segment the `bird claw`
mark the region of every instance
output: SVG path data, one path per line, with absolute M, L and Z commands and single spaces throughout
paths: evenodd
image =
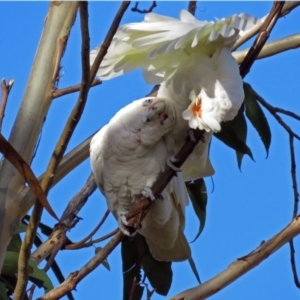
M 196 143 L 197 141 L 194 135 L 194 132 L 191 128 L 190 131 L 189 129 L 187 133 L 189 137 L 192 142 Z
M 136 234 L 136 231 L 132 231 L 134 230 L 134 226 L 129 222 L 127 221 L 126 216 L 125 214 L 121 215 L 120 214 L 118 221 L 118 226 L 120 230 L 123 234 L 127 236 L 132 237 Z
M 177 160 L 174 155 L 172 155 L 168 157 L 167 160 L 167 166 L 168 166 L 173 170 L 176 172 L 181 172 L 181 169 L 173 164 L 177 162 L 178 162 L 178 158 Z
M 193 143 L 197 143 L 197 141 L 194 135 L 194 131 L 191 129 L 189 130 L 188 130 L 187 134 L 190 139 Z M 205 138 L 203 134 L 202 137 L 200 139 L 204 144 L 205 142 Z
M 153 194 L 153 193 L 150 187 L 146 186 L 142 189 L 142 192 L 141 192 L 143 196 L 151 200 L 151 201 L 155 201 L 156 198 L 155 197 Z

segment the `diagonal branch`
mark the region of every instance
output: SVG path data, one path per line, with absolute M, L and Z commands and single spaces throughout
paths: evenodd
M 300 216 L 297 216 L 290 224 L 272 238 L 262 244 L 256 249 L 245 256 L 239 258 L 234 262 L 225 270 L 206 282 L 193 288 L 187 290 L 169 299 L 173 300 L 183 300 L 187 299 L 192 300 L 205 299 L 213 295 L 258 265 L 295 237 L 300 234 Z
M 233 44 L 232 51 L 234 51 L 235 50 L 243 44 L 245 43 L 259 32 L 263 25 L 265 21 L 269 14 L 268 14 L 262 18 L 261 19 L 262 22 L 256 25 L 246 32 L 245 33 L 243 36 L 241 36 L 239 40 L 238 39 L 234 45 Z M 283 17 L 290 13 L 290 12 L 298 6 L 300 5 L 300 2 L 294 1 L 288 1 L 290 2 L 286 2 L 283 7 L 279 16 L 279 17 Z
M 242 63 L 240 67 L 240 72 L 242 77 L 244 78 L 248 73 L 249 72 L 252 65 L 263 47 L 266 42 L 280 15 L 282 8 L 284 4 L 284 1 L 280 1 L 278 2 L 274 2 L 271 11 L 264 22 L 257 37 Z

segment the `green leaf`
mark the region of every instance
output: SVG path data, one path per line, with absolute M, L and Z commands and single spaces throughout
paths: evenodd
M 19 234 L 14 234 L 16 235 L 13 235 L 9 244 L 7 248 L 7 251 L 10 251 L 19 253 L 22 242 Z
M 17 272 L 18 268 L 18 258 L 19 254 L 16 252 L 11 251 L 7 251 L 5 255 L 4 260 L 2 271 L 2 274 L 7 275 L 13 275 Z
M 247 134 L 247 123 L 244 114 L 245 105 L 243 103 L 241 107 L 239 110 L 237 115 L 231 122 L 232 127 L 234 128 L 238 138 L 246 144 Z M 242 158 L 243 160 L 244 154 L 238 151 L 236 151 L 237 160 L 239 169 L 241 170 Z
M 53 289 L 53 285 L 50 279 L 47 274 L 44 270 L 38 268 L 37 264 L 35 261 L 29 260 L 29 279 L 39 287 L 44 287 L 46 292 L 51 291 L 49 290 Z
M 134 282 L 134 279 L 136 283 L 141 282 L 141 269 L 140 265 L 137 261 L 138 259 L 136 256 L 136 251 L 135 247 L 133 243 L 130 239 L 125 239 L 127 240 L 122 241 L 121 246 L 122 263 L 123 279 L 123 300 L 127 300 L 130 299 L 130 296 Z M 143 295 L 144 289 L 141 285 L 136 285 L 132 296 L 132 300 L 141 300 Z
M 191 268 L 199 284 L 201 284 L 201 282 L 199 274 L 195 263 L 192 257 L 192 255 L 188 260 Z
M 44 287 L 46 291 L 53 289 L 53 286 L 48 276 L 45 271 L 38 268 L 36 262 L 29 260 L 28 264 L 29 266 L 29 272 L 28 270 L 30 280 L 35 283 L 38 287 Z M 14 275 L 18 270 L 18 261 L 19 253 L 14 252 L 10 251 L 7 251 L 5 256 L 4 259 L 3 269 L 2 270 L 2 274 L 7 275 Z
M 105 268 L 109 271 L 110 271 L 110 266 L 106 258 L 102 263 Z M 101 248 L 103 247 L 98 247 L 96 248 L 95 249 L 95 254 L 96 254 L 103 249 Z
M 207 192 L 205 182 L 203 178 L 201 178 L 191 182 L 187 182 L 186 185 L 187 190 L 193 206 L 195 212 L 198 218 L 200 223 L 198 232 L 196 236 L 192 242 L 194 242 L 200 235 L 204 228 L 206 219 L 206 214 L 207 196 Z
M 132 240 L 132 241 L 135 246 L 135 251 L 138 255 L 138 262 L 141 266 L 144 271 L 147 278 L 152 286 L 158 294 L 166 296 L 171 286 L 173 273 L 171 266 L 171 262 L 158 261 L 153 257 L 151 253 L 144 237 L 137 233 Z
M 3 300 L 9 300 L 9 296 L 8 298 L 6 288 L 5 286 L 5 283 L 1 281 L 0 282 L 0 299 Z
M 253 157 L 252 153 L 250 149 L 246 144 L 246 143 L 239 138 L 236 132 L 236 131 L 232 125 L 232 121 L 227 121 L 229 122 L 223 122 L 221 125 L 222 129 L 220 132 L 214 133 L 214 136 L 223 142 L 228 146 L 239 152 L 243 154 L 246 154 L 250 156 L 253 161 Z
M 27 225 L 22 223 L 19 223 L 15 230 L 13 234 L 14 235 L 24 232 L 26 232 L 27 228 Z
M 256 96 L 252 88 L 248 83 L 244 83 L 245 98 L 246 114 L 247 117 L 251 123 L 258 133 L 263 143 L 266 150 L 267 156 L 268 158 L 269 149 L 271 142 L 271 131 L 267 120 L 264 113 L 259 104 L 256 98 Z

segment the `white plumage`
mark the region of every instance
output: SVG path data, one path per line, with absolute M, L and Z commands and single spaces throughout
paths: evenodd
M 247 30 L 259 22 L 259 20 L 247 14 L 234 15 L 231 17 L 213 22 L 199 21 L 187 11 L 181 10 L 180 19 L 171 18 L 153 13 L 146 14 L 144 22 L 123 25 L 119 28 L 97 74 L 103 80 L 110 79 L 135 69 L 142 68 L 144 72 L 144 79 L 151 84 L 161 84 L 157 96 L 173 100 L 176 112 L 176 121 L 171 133 L 175 141 L 175 148 L 177 152 L 184 142 L 186 131 L 190 128 L 198 128 L 207 132 L 205 136 L 206 144 L 199 144 L 183 166 L 182 171 L 185 180 L 190 180 L 205 176 L 213 175 L 214 171 L 207 156 L 209 143 L 213 132 L 221 131 L 220 122 L 234 119 L 244 99 L 243 83 L 239 73 L 238 65 L 231 54 L 230 49 L 234 42 Z M 91 63 L 93 62 L 98 50 L 91 51 Z
M 125 214 L 130 211 L 134 203 L 140 196 L 145 187 L 151 187 L 160 173 L 165 169 L 167 159 L 172 149 L 171 137 L 167 135 L 173 127 L 175 120 L 175 112 L 173 102 L 162 98 L 147 97 L 133 102 L 122 109 L 92 138 L 90 149 L 91 165 L 96 182 L 106 199 L 110 210 L 118 220 L 120 229 L 127 235 Z M 162 194 L 163 200 L 157 198 L 142 223 L 139 232 L 145 237 L 151 252 L 157 260 L 170 261 L 181 261 L 190 257 L 190 249 L 187 241 L 183 233 L 185 218 L 185 207 L 188 203 L 188 197 L 184 181 L 179 172 L 178 176 L 173 178 Z

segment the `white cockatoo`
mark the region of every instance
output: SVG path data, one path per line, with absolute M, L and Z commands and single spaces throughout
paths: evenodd
M 91 167 L 97 184 L 107 201 L 109 209 L 118 221 L 120 230 L 125 234 L 130 236 L 125 215 L 129 212 L 135 201 L 139 199 L 142 194 L 154 200 L 150 188 L 160 173 L 164 171 L 166 164 L 172 153 L 173 142 L 168 134 L 172 129 L 175 122 L 175 110 L 173 101 L 157 97 L 148 97 L 133 102 L 122 109 L 93 137 L 90 146 Z M 180 172 L 172 179 L 160 196 L 150 208 L 138 232 L 144 236 L 152 254 L 157 260 L 166 261 L 181 261 L 189 258 L 191 254 L 190 248 L 183 232 L 185 220 L 185 207 L 188 203 L 188 196 L 184 181 Z
M 237 39 L 246 31 L 259 22 L 257 18 L 244 14 L 236 15 L 213 22 L 202 21 L 198 20 L 186 10 L 182 10 L 178 19 L 151 13 L 146 14 L 143 22 L 123 25 L 119 28 L 98 71 L 97 75 L 103 80 L 110 79 L 135 69 L 142 68 L 146 82 L 152 84 L 161 84 L 156 95 L 174 101 L 177 118 L 171 133 L 175 141 L 175 151 L 179 150 L 185 140 L 185 134 L 189 128 L 205 130 L 205 144 L 199 143 L 182 167 L 183 176 L 186 181 L 212 175 L 214 171 L 208 157 L 208 148 L 212 133 L 220 131 L 220 122 L 234 119 L 244 99 L 243 82 L 239 72 L 238 65 L 232 55 L 230 49 Z M 99 47 L 91 52 L 90 58 L 92 63 L 99 49 Z

